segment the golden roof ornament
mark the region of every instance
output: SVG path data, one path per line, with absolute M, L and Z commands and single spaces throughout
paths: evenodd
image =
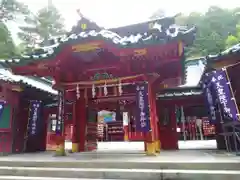
M 86 23 L 82 23 L 81 25 L 80 23 L 80 26 L 83 31 L 87 29 L 87 24 Z M 77 11 L 77 12 L 79 16 L 81 19 L 84 18 L 83 14 L 81 12 L 79 8 Z

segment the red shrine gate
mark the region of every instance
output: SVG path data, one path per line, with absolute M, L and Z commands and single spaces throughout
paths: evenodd
M 158 120 L 156 106 L 156 92 L 167 84 L 172 86 L 177 86 L 181 84 L 184 55 L 184 46 L 192 42 L 195 30 L 177 26 L 174 22 L 174 17 L 164 18 L 143 23 L 109 30 L 102 29 L 94 23 L 83 17 L 82 16 L 77 26 L 73 28 L 71 33 L 67 36 L 53 40 L 58 42 L 49 47 L 44 47 L 41 53 L 28 56 L 19 61 L 12 60 L 9 64 L 16 74 L 27 75 L 34 74 L 40 76 L 53 77 L 55 82 L 54 88 L 58 89 L 59 93 L 57 128 L 56 132 L 60 146 L 59 147 L 59 152 L 63 153 L 64 147 L 63 129 L 65 108 L 65 104 L 66 100 L 73 101 L 73 135 L 72 139 L 73 143 L 73 152 L 91 150 L 91 146 L 96 143 L 96 124 L 97 122 L 96 117 L 98 109 L 115 109 L 120 106 L 116 102 L 120 99 L 134 98 L 133 102 L 128 104 L 128 108 L 135 111 L 135 115 L 137 130 L 144 132 L 144 140 L 146 147 L 146 153 L 150 155 L 160 151 L 160 146 L 164 147 L 165 141 L 160 142 L 160 139 L 165 139 L 176 132 L 169 132 L 161 129 Z M 164 108 L 159 108 L 160 114 L 165 112 Z M 85 29 L 78 28 L 85 27 Z M 166 82 L 173 82 L 169 84 Z

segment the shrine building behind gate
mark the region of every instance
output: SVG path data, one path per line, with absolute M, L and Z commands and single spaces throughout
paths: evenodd
M 64 116 L 66 112 L 66 101 L 72 102 L 73 136 L 73 151 L 85 151 L 95 149 L 97 140 L 97 113 L 101 110 L 116 110 L 116 121 L 121 118 L 120 112 L 124 110 L 128 112 L 132 117 L 136 119 L 136 130 L 144 134 L 145 149 L 147 154 L 152 155 L 160 151 L 160 147 L 164 147 L 166 141 L 160 142 L 161 138 L 164 138 L 159 127 L 159 120 L 156 109 L 156 93 L 166 86 L 176 87 L 182 84 L 184 73 L 184 47 L 192 43 L 196 28 L 182 27 L 175 24 L 175 17 L 168 17 L 128 26 L 107 30 L 90 21 L 86 17 L 81 17 L 81 19 L 71 32 L 62 37 L 50 40 L 52 45 L 39 49 L 35 54 L 31 54 L 18 59 L 7 60 L 3 63 L 12 68 L 13 72 L 20 75 L 35 75 L 41 77 L 52 77 L 55 83 L 54 88 L 58 90 L 58 112 L 56 132 L 57 139 L 59 146 L 59 153 L 63 153 L 64 147 Z
M 21 153 L 28 152 L 45 151 L 46 147 L 46 134 L 48 119 L 48 109 L 45 108 L 45 105 L 53 102 L 57 95 L 57 91 L 53 90 L 51 86 L 51 82 L 47 80 L 34 77 L 26 77 L 12 74 L 10 70 L 0 66 L 0 153 L 4 155 L 14 153 Z

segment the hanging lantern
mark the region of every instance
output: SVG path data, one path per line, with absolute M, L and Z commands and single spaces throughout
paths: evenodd
M 92 97 L 94 98 L 96 95 L 95 85 L 93 83 L 92 88 Z
M 108 93 L 107 86 L 107 85 L 105 81 L 104 90 L 104 94 L 106 97 Z
M 78 83 L 76 89 L 76 94 L 78 100 L 80 97 L 80 91 Z
M 119 95 L 122 95 L 123 91 L 122 90 L 122 84 L 120 80 L 118 87 Z

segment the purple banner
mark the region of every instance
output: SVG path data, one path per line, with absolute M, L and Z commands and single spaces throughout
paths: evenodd
M 40 116 L 41 101 L 37 101 L 33 100 L 34 101 L 30 101 L 29 113 L 28 128 L 28 134 L 29 136 L 33 136 L 37 134 L 38 132 L 38 131 L 40 124 L 40 119 L 39 114 Z
M 209 79 L 208 75 L 205 75 L 205 82 L 203 84 L 203 92 L 206 98 L 206 105 L 208 108 L 209 120 L 212 122 L 216 121 L 216 92 L 214 87 L 213 86 L 213 85 Z
M 4 113 L 4 109 L 6 102 L 4 101 L 0 101 L 0 120 L 1 122 L 3 111 Z
M 148 84 L 144 83 L 145 84 L 137 85 L 136 88 L 136 102 L 137 106 L 136 117 L 136 130 L 140 132 L 147 132 L 151 130 L 150 123 L 150 111 L 149 107 L 148 90 Z
M 64 126 L 64 95 L 62 91 L 59 91 L 58 96 L 58 112 L 56 126 L 56 134 L 58 135 L 62 135 Z
M 231 87 L 231 85 L 227 78 L 226 71 L 226 69 L 222 69 L 220 70 L 214 71 L 212 74 L 211 82 L 212 82 L 216 91 L 217 97 L 221 106 L 221 107 L 225 114 L 234 120 L 239 120 L 238 108 L 236 105 L 235 99 L 232 92 Z

